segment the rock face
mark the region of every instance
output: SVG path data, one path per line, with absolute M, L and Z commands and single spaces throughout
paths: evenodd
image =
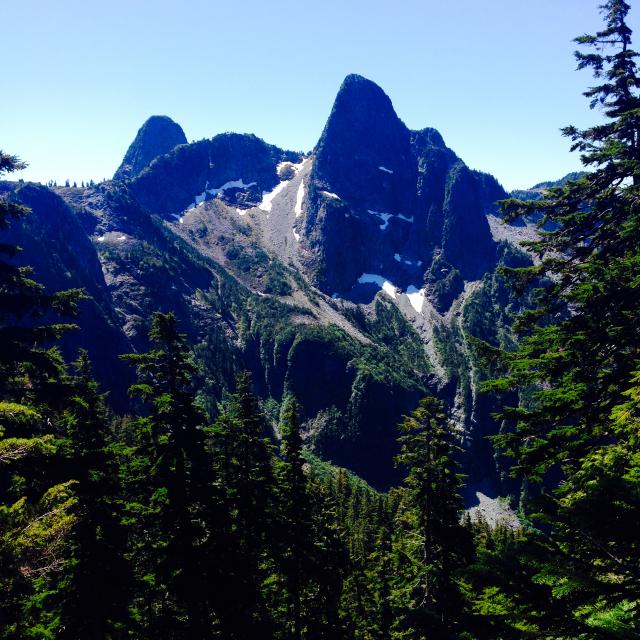
M 66 334 L 62 342 L 63 352 L 69 361 L 75 358 L 79 347 L 88 349 L 94 371 L 99 380 L 109 381 L 111 402 L 122 410 L 126 405 L 127 385 L 133 381 L 129 368 L 116 358 L 113 354 L 131 351 L 131 344 L 121 330 L 120 321 L 95 248 L 82 223 L 81 219 L 61 197 L 45 187 L 27 183 L 16 190 L 14 197 L 32 211 L 20 225 L 12 225 L 2 238 L 23 248 L 14 258 L 17 265 L 33 267 L 35 279 L 51 291 L 73 288 L 82 288 L 89 297 L 79 302 L 79 316 L 74 320 L 86 330 L 81 333 L 73 331 Z
M 151 116 L 142 126 L 127 151 L 122 163 L 114 175 L 114 179 L 120 180 L 134 178 L 157 157 L 168 153 L 178 145 L 187 144 L 187 139 L 181 127 L 170 118 L 166 116 Z
M 305 231 L 312 253 L 308 263 L 309 273 L 321 290 L 347 297 L 362 293 L 357 281 L 364 273 L 380 275 L 404 291 L 409 287 L 421 288 L 426 284 L 437 307 L 444 311 L 462 291 L 465 280 L 476 280 L 495 263 L 495 247 L 486 217 L 496 199 L 508 196 L 494 178 L 471 170 L 448 148 L 437 130 L 410 131 L 398 117 L 388 96 L 374 82 L 352 74 L 346 78 L 338 93 L 330 116 L 315 151 Z
M 358 75 L 350 75 L 344 81 L 337 95 L 330 115 L 315 151 L 315 166 L 314 177 L 319 186 L 324 186 L 356 207 L 402 213 L 413 210 L 415 195 L 416 167 L 412 156 L 409 130 L 395 113 L 390 99 L 376 84 Z

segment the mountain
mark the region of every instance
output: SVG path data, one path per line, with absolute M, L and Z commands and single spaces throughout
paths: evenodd
M 121 180 L 135 177 L 156 158 L 169 152 L 177 146 L 187 143 L 187 139 L 181 127 L 170 118 L 166 116 L 151 116 L 140 128 L 134 140 L 128 149 L 120 166 L 114 175 L 114 180 Z
M 266 143 L 253 135 L 225 133 L 211 139 L 177 147 L 160 157 L 132 180 L 131 191 L 142 206 L 151 213 L 168 216 L 179 214 L 190 206 L 200 204 L 205 198 L 220 195 L 226 203 L 248 206 L 259 203 L 263 191 L 269 191 L 279 183 L 277 171 L 278 163 L 286 161 L 299 161 L 300 154 L 285 151 Z
M 554 181 L 545 181 L 538 183 L 527 189 L 518 189 L 511 192 L 512 197 L 516 197 L 520 199 L 541 200 L 544 196 L 544 192 L 552 187 L 564 186 L 567 182 L 577 180 L 588 174 L 584 171 L 577 171 L 575 172 L 571 172 L 559 179 Z
M 529 259 L 511 238 L 498 238 L 495 201 L 508 196 L 493 176 L 469 169 L 432 127 L 411 132 L 396 114 L 390 99 L 376 83 L 352 74 L 342 84 L 318 144 L 309 155 L 281 149 L 254 136 L 226 133 L 188 145 L 180 127 L 167 118 L 153 116 L 142 126 L 112 181 L 86 188 L 55 188 L 4 182 L 0 189 L 33 208 L 25 223 L 10 230 L 25 249 L 15 260 L 35 266 L 36 274 L 51 290 L 82 285 L 92 297 L 83 302 L 78 322 L 83 330 L 66 338 L 65 349 L 70 356 L 79 345 L 88 349 L 113 406 L 126 411 L 129 376 L 118 355 L 147 349 L 148 320 L 153 310 L 174 310 L 200 364 L 197 383 L 211 415 L 241 369 L 251 370 L 256 390 L 275 418 L 287 390 L 295 394 L 300 404 L 306 442 L 319 456 L 350 469 L 382 489 L 397 481 L 400 473 L 393 465 L 398 422 L 429 391 L 445 401 L 458 428 L 472 487 L 495 493 L 512 491 L 485 438 L 499 429 L 492 417 L 496 399 L 476 392 L 481 379 L 472 344 L 472 335 L 503 346 L 511 340 L 510 323 L 520 304 L 503 284 L 498 265 L 526 265 Z
M 426 284 L 438 309 L 444 311 L 462 291 L 464 280 L 475 280 L 495 263 L 495 248 L 486 219 L 486 186 L 444 143 L 440 134 L 432 129 L 414 132 L 409 130 L 396 115 L 390 100 L 376 84 L 359 76 L 352 75 L 346 78 L 337 96 L 330 116 L 316 148 L 309 183 L 305 232 L 312 255 L 309 264 L 312 280 L 326 293 L 336 292 L 343 297 L 360 293 L 356 289 L 363 274 L 374 274 L 392 282 L 403 291 L 420 289 Z M 348 255 L 342 248 L 349 246 Z

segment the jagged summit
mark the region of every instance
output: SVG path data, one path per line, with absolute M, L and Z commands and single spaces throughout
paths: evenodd
M 300 154 L 280 149 L 251 134 L 223 133 L 210 138 L 179 146 L 160 157 L 131 181 L 130 187 L 138 200 L 147 210 L 160 215 L 174 216 L 194 205 L 217 196 L 221 197 L 229 204 L 246 207 L 259 203 L 264 191 L 271 191 L 279 182 L 277 167 L 281 161 L 300 161 Z
M 431 127 L 411 132 L 396 113 L 390 99 L 377 84 L 361 76 L 349 74 L 342 84 L 316 149 L 311 179 L 313 197 L 309 199 L 306 233 L 310 255 L 308 262 L 317 278 L 318 285 L 324 292 L 362 300 L 358 284 L 373 282 L 390 282 L 402 291 L 424 290 L 439 310 L 446 310 L 463 290 L 464 282 L 478 279 L 495 262 L 496 250 L 486 218 L 494 200 L 505 192 L 486 177 L 472 172 L 445 143 L 439 132 Z
M 187 139 L 181 127 L 168 116 L 154 115 L 147 119 L 138 131 L 134 140 L 128 148 L 122 163 L 114 175 L 114 179 L 121 179 L 134 178 L 157 157 L 167 153 L 178 145 L 187 143 Z
M 383 89 L 374 82 L 357 74 L 349 74 L 343 81 L 336 96 L 328 125 L 332 124 L 332 120 L 341 116 L 352 119 L 355 126 L 379 123 L 386 119 L 397 120 L 392 102 Z
M 409 131 L 396 114 L 391 101 L 381 88 L 373 82 L 358 75 L 348 75 L 339 90 L 329 117 L 315 150 L 315 178 L 343 197 L 366 204 L 372 186 L 382 174 L 388 178 L 388 196 L 382 204 L 378 193 L 376 205 L 401 207 L 405 205 L 404 197 L 397 198 L 404 192 L 410 192 L 409 184 L 415 181 L 411 152 Z

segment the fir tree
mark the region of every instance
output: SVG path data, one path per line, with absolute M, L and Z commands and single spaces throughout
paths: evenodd
M 118 476 L 114 456 L 108 445 L 109 419 L 104 399 L 91 375 L 91 369 L 87 353 L 82 350 L 74 365 L 75 375 L 68 379 L 70 398 L 61 418 L 64 429 L 59 447 L 65 474 L 73 478 L 76 502 L 74 507 L 75 523 L 68 535 L 69 560 L 51 583 L 44 603 L 47 608 L 59 611 L 60 627 L 57 637 L 61 639 L 118 637 L 129 624 L 128 608 L 131 579 L 124 557 L 126 551 L 118 504 L 119 492 Z
M 602 108 L 606 122 L 584 130 L 569 126 L 564 131 L 590 172 L 580 179 L 550 190 L 540 202 L 505 201 L 503 205 L 508 217 L 536 213 L 547 230 L 529 247 L 541 257 L 539 265 L 510 272 L 515 285 L 522 289 L 535 279 L 539 279 L 537 307 L 520 318 L 519 327 L 525 334 L 518 352 L 498 355 L 505 367 L 505 375 L 486 388 L 534 390 L 533 401 L 503 410 L 514 429 L 495 439 L 498 445 L 515 458 L 514 471 L 556 490 L 544 491 L 538 506 L 551 528 L 549 559 L 541 565 L 536 579 L 549 585 L 552 596 L 565 604 L 564 614 L 549 623 L 556 633 L 587 638 L 635 637 L 633 619 L 640 607 L 640 549 L 634 532 L 640 521 L 640 496 L 638 486 L 640 452 L 633 406 L 628 405 L 628 396 L 633 397 L 640 354 L 640 207 L 640 85 L 627 17 L 631 6 L 622 0 L 609 0 L 602 7 L 606 27 L 596 34 L 578 37 L 577 43 L 592 50 L 576 54 L 580 68 L 591 68 L 599 83 L 585 92 L 593 107 Z
M 75 290 L 49 294 L 33 278 L 30 268 L 16 266 L 14 259 L 19 252 L 19 247 L 3 241 L 0 245 L 0 407 L 0 589 L 4 593 L 0 603 L 1 634 L 5 637 L 26 637 L 36 626 L 55 634 L 60 629 L 60 620 L 55 612 L 43 616 L 37 605 L 37 592 L 45 587 L 53 574 L 61 570 L 68 558 L 67 536 L 76 522 L 74 481 L 57 473 L 54 461 L 57 451 L 57 419 L 66 397 L 63 361 L 54 344 L 59 337 L 74 325 L 50 323 L 59 315 L 74 315 L 82 292 Z M 28 210 L 11 198 L 0 198 L 0 231 L 8 228 L 10 223 L 28 214 Z M 17 170 L 25 166 L 17 157 L 0 152 L 0 174 Z
M 401 614 L 400 624 L 416 638 L 448 638 L 453 636 L 461 605 L 461 599 L 455 577 L 456 571 L 464 566 L 469 549 L 467 533 L 461 523 L 463 505 L 461 495 L 461 477 L 455 457 L 459 449 L 453 442 L 446 418 L 438 401 L 430 396 L 421 401 L 417 409 L 400 424 L 400 441 L 401 449 L 396 461 L 408 470 L 405 483 L 408 503 L 407 515 L 417 543 L 408 542 L 407 551 L 412 561 L 408 605 Z
M 212 494 L 214 483 L 211 459 L 205 443 L 206 417 L 196 404 L 191 385 L 194 370 L 184 336 L 178 332 L 177 320 L 172 313 L 155 313 L 149 336 L 155 348 L 144 354 L 122 356 L 137 367 L 138 381 L 130 391 L 140 396 L 149 408 L 149 415 L 136 421 L 134 428 L 138 434 L 133 459 L 126 470 L 134 544 L 131 556 L 140 580 L 149 588 L 139 601 L 139 615 L 147 633 L 176 638 L 209 638 L 213 632 L 209 566 L 207 562 L 212 523 Z
M 271 632 L 271 621 L 262 592 L 262 584 L 267 576 L 266 564 L 275 547 L 274 534 L 274 486 L 271 447 L 267 437 L 267 424 L 256 397 L 251 390 L 251 381 L 248 373 L 242 372 L 237 376 L 235 392 L 214 425 L 212 444 L 223 516 L 220 531 L 221 556 L 216 581 L 222 633 L 227 638 L 260 637 Z
M 340 618 L 340 603 L 346 570 L 349 565 L 348 553 L 342 533 L 337 523 L 336 516 L 337 505 L 335 497 L 326 483 L 317 478 L 312 478 L 309 484 L 312 508 L 311 517 L 311 537 L 313 541 L 310 558 L 310 569 L 312 578 L 305 599 L 304 608 L 306 612 L 307 629 L 305 635 L 308 640 L 339 640 L 348 637 L 345 632 L 345 626 Z
M 292 396 L 284 400 L 282 416 L 280 424 L 282 461 L 279 466 L 279 489 L 281 518 L 280 522 L 281 532 L 279 542 L 280 550 L 280 561 L 287 589 L 290 612 L 290 637 L 296 640 L 301 640 L 303 628 L 302 609 L 303 594 L 309 574 L 308 560 L 311 550 L 311 509 L 302 453 L 302 439 L 299 431 L 296 400 Z

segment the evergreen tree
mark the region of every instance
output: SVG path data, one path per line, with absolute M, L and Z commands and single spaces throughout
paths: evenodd
M 280 561 L 285 580 L 288 597 L 290 628 L 290 637 L 296 640 L 301 640 L 303 628 L 303 614 L 302 607 L 303 595 L 309 575 L 308 559 L 311 552 L 311 509 L 302 453 L 302 439 L 299 431 L 296 401 L 294 397 L 287 397 L 284 402 L 280 426 L 282 459 L 279 466 L 279 481 L 278 488 L 280 499 L 280 534 L 278 542 L 280 547 Z
M 216 580 L 222 633 L 225 638 L 236 639 L 265 636 L 271 633 L 271 621 L 262 592 L 262 585 L 267 576 L 267 561 L 272 555 L 275 547 L 274 532 L 274 487 L 271 446 L 267 437 L 267 424 L 256 397 L 251 390 L 251 379 L 246 371 L 237 376 L 236 390 L 214 425 L 212 444 L 223 516 L 220 531 L 220 548 L 223 550 Z
M 20 249 L 8 242 L 0 242 L 0 261 L 0 590 L 4 594 L 0 601 L 0 634 L 4 637 L 26 637 L 35 626 L 56 633 L 61 623 L 55 613 L 43 619 L 38 613 L 36 592 L 45 586 L 50 576 L 61 569 L 68 557 L 67 537 L 76 520 L 74 482 L 54 472 L 57 449 L 56 431 L 57 417 L 66 397 L 63 361 L 53 343 L 73 325 L 50 323 L 59 314 L 74 315 L 82 293 L 76 290 L 49 294 L 33 278 L 30 268 L 16 266 L 13 260 Z M 11 198 L 0 198 L 0 231 L 7 229 L 11 222 L 28 214 L 28 210 Z M 17 170 L 25 166 L 17 157 L 0 152 L 0 174 Z
M 564 130 L 590 172 L 580 179 L 552 189 L 538 202 L 506 201 L 503 205 L 508 217 L 531 214 L 541 215 L 546 231 L 529 247 L 542 258 L 538 265 L 509 273 L 520 290 L 537 278 L 537 307 L 519 319 L 519 327 L 525 334 L 518 352 L 498 355 L 505 367 L 505 376 L 487 385 L 490 390 L 519 389 L 534 400 L 504 410 L 504 416 L 515 428 L 496 439 L 497 444 L 516 459 L 514 471 L 555 490 L 544 491 L 538 506 L 551 528 L 549 559 L 541 566 L 536 579 L 550 586 L 552 596 L 565 604 L 564 614 L 549 623 L 556 633 L 583 638 L 635 637 L 634 618 L 640 608 L 640 550 L 635 533 L 640 521 L 640 453 L 637 431 L 637 408 L 627 400 L 636 393 L 638 362 L 640 358 L 640 207 L 640 83 L 627 18 L 631 6 L 622 0 L 609 0 L 602 6 L 605 28 L 594 35 L 584 35 L 575 40 L 592 51 L 576 53 L 580 68 L 591 68 L 600 82 L 585 93 L 593 107 L 602 108 L 606 122 L 584 130 L 569 126 Z
M 400 452 L 396 461 L 407 469 L 405 484 L 408 507 L 406 514 L 416 541 L 404 541 L 411 561 L 409 603 L 401 614 L 400 625 L 415 638 L 446 638 L 455 637 L 454 631 L 461 606 L 461 600 L 455 574 L 465 563 L 469 550 L 467 533 L 460 522 L 463 506 L 461 495 L 461 478 L 455 457 L 459 449 L 453 442 L 446 418 L 438 401 L 431 397 L 427 397 L 420 402 L 417 409 L 401 423 Z
M 184 336 L 178 332 L 177 320 L 172 313 L 155 313 L 149 336 L 155 348 L 144 354 L 122 356 L 137 367 L 138 381 L 130 391 L 140 396 L 149 408 L 149 415 L 136 421 L 133 427 L 137 434 L 133 458 L 125 471 L 133 539 L 132 559 L 141 582 L 147 588 L 138 602 L 138 616 L 147 635 L 176 638 L 208 638 L 213 634 L 209 559 L 209 546 L 212 526 L 212 493 L 214 484 L 212 461 L 205 442 L 206 417 L 195 402 L 191 381 L 194 370 Z
M 313 543 L 310 555 L 310 572 L 311 578 L 303 607 L 306 612 L 306 640 L 341 640 L 347 637 L 343 622 L 340 618 L 340 603 L 346 570 L 349 564 L 348 552 L 336 518 L 337 507 L 335 496 L 326 482 L 312 477 L 309 484 L 312 510 L 311 515 L 311 538 Z
M 76 327 L 69 324 L 39 324 L 37 320 L 48 320 L 61 315 L 71 316 L 76 314 L 78 302 L 83 294 L 78 290 L 69 290 L 50 294 L 44 291 L 44 287 L 32 278 L 32 270 L 28 267 L 17 267 L 13 260 L 21 249 L 15 245 L 0 241 L 0 294 L 2 302 L 0 309 L 0 395 L 7 396 L 23 395 L 28 386 L 32 397 L 38 400 L 54 400 L 57 395 L 55 391 L 48 395 L 47 391 L 54 386 L 46 384 L 59 378 L 61 370 L 61 361 L 56 351 L 48 349 L 64 332 Z M 19 220 L 30 211 L 13 199 L 0 198 L 0 231 L 8 229 L 12 219 Z M 16 157 L 0 152 L 0 174 L 21 169 L 27 166 Z M 29 385 L 24 384 L 28 376 Z
M 69 559 L 50 581 L 45 598 L 41 598 L 41 606 L 58 612 L 60 627 L 56 637 L 62 639 L 119 637 L 129 622 L 128 610 L 130 583 L 130 576 L 124 559 L 125 543 L 118 506 L 119 488 L 114 456 L 107 444 L 109 421 L 103 393 L 99 393 L 97 384 L 92 378 L 87 352 L 81 351 L 74 365 L 75 375 L 68 380 L 70 398 L 61 418 L 63 428 L 59 448 L 64 474 L 73 478 L 75 500 L 74 511 L 75 521 L 67 537 Z

